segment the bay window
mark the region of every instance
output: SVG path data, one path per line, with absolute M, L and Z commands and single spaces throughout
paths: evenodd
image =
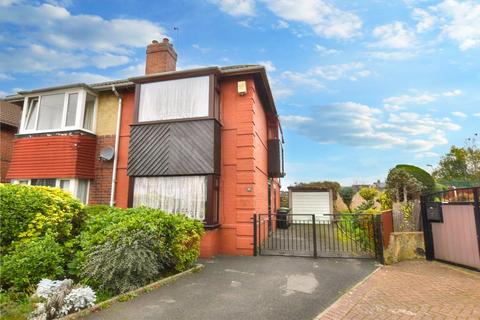
M 71 90 L 65 92 L 46 93 L 35 96 L 26 96 L 24 104 L 24 108 L 22 116 L 22 123 L 20 133 L 35 133 L 74 130 L 80 129 L 92 132 L 94 131 L 96 104 L 97 97 L 83 89 Z
M 186 78 L 173 80 L 154 82 L 140 85 L 140 92 L 138 122 L 165 120 L 201 117 L 207 117 L 209 114 L 210 76 L 202 76 L 200 77 Z
M 22 179 L 12 180 L 12 184 L 17 184 L 37 186 L 41 186 L 56 187 L 68 192 L 81 201 L 82 203 L 87 204 L 88 200 L 89 180 L 83 179 L 56 178 L 55 178 L 43 178 L 39 179 Z
M 135 177 L 134 187 L 133 204 L 134 207 L 145 206 L 160 209 L 166 212 L 173 213 L 181 213 L 191 218 L 203 221 L 206 215 L 207 195 L 207 176 L 163 176 L 161 177 Z

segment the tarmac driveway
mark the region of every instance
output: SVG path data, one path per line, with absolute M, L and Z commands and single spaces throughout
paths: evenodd
M 83 319 L 121 320 L 126 319 L 243 319 L 312 319 L 358 282 L 376 269 L 375 262 L 371 260 L 351 259 L 319 259 L 261 256 L 263 257 L 220 257 L 213 260 L 203 261 L 205 268 L 199 272 L 182 278 L 171 284 L 139 296 L 129 301 L 115 304 L 105 310 L 89 315 Z

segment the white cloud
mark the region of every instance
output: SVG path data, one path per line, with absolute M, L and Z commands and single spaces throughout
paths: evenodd
M 480 112 L 478 113 L 477 113 L 472 114 L 476 117 L 480 117 Z
M 112 78 L 105 76 L 93 73 L 85 72 L 66 72 L 60 71 L 55 74 L 55 78 L 56 84 L 73 83 L 88 83 L 86 84 L 98 83 L 112 80 Z
M 279 17 L 288 21 L 294 21 L 304 23 L 310 26 L 316 34 L 328 38 L 335 38 L 346 39 L 354 37 L 360 34 L 360 30 L 362 27 L 362 21 L 358 16 L 350 12 L 342 10 L 338 8 L 329 2 L 322 0 L 305 0 L 301 1 L 291 0 L 263 0 L 271 11 Z
M 457 89 L 450 91 L 446 91 L 441 94 L 444 96 L 451 97 L 460 95 L 462 94 L 462 90 L 458 89 Z
M 375 51 L 367 53 L 372 57 L 377 59 L 386 60 L 405 60 L 410 59 L 416 56 L 417 54 L 416 52 L 410 51 Z
M 306 85 L 319 89 L 324 89 L 324 85 L 323 80 L 330 81 L 335 81 L 344 79 L 352 81 L 356 81 L 361 78 L 367 77 L 371 75 L 371 71 L 366 68 L 363 63 L 355 62 L 349 63 L 332 65 L 316 66 L 305 72 L 300 72 L 286 71 L 282 73 L 282 77 L 289 80 L 295 84 Z
M 106 54 L 103 54 L 92 57 L 93 64 L 99 68 L 104 69 L 111 67 L 116 66 L 127 64 L 130 60 L 128 56 L 122 55 L 116 55 L 108 53 L 104 53 Z
M 398 105 L 395 105 L 389 104 L 388 103 L 384 105 L 384 109 L 387 111 L 392 111 L 390 112 L 399 111 L 405 109 L 405 108 Z
M 426 104 L 432 102 L 436 100 L 436 96 L 428 93 L 422 93 L 424 94 L 412 95 L 407 95 L 395 96 L 383 99 L 383 102 L 390 105 L 398 105 L 419 104 Z
M 28 30 L 28 32 L 20 32 L 13 35 L 4 34 L 4 43 L 9 43 L 0 54 L 0 69 L 10 72 L 43 72 L 67 69 L 78 69 L 91 66 L 103 69 L 128 63 L 134 53 L 132 49 L 144 47 L 153 39 L 160 39 L 164 37 L 165 31 L 161 26 L 148 20 L 134 19 L 106 19 L 97 15 L 73 14 L 63 6 L 46 3 L 39 5 L 30 4 L 24 1 L 17 3 L 4 3 L 0 11 L 0 24 L 10 25 L 15 28 Z
M 466 0 L 468 1 L 446 0 L 432 8 L 433 12 L 437 13 L 441 22 L 441 26 L 442 34 L 457 42 L 461 50 L 466 50 L 480 46 L 480 4 L 478 1 Z
M 431 30 L 434 26 L 436 22 L 436 17 L 425 10 L 420 8 L 415 8 L 412 13 L 412 18 L 418 22 L 416 26 L 416 31 L 420 33 L 422 33 Z
M 323 55 L 334 55 L 340 53 L 341 51 L 339 50 L 328 48 L 325 47 L 317 44 L 316 46 L 315 44 L 315 50 L 319 52 Z
M 208 1 L 216 5 L 224 12 L 230 15 L 235 16 L 255 16 L 255 0 L 210 0 Z
M 451 112 L 452 115 L 460 118 L 467 118 L 467 115 L 463 112 L 459 111 L 458 111 Z
M 397 21 L 393 23 L 375 27 L 372 34 L 378 40 L 370 45 L 372 46 L 384 48 L 395 49 L 408 49 L 414 47 L 416 43 L 416 38 L 415 33 L 402 23 Z
M 286 71 L 282 73 L 282 78 L 286 79 L 292 82 L 297 85 L 306 85 L 312 87 L 316 89 L 324 89 L 325 87 L 323 83 L 317 79 L 309 75 L 309 74 L 290 71 Z
M 120 71 L 120 76 L 123 77 L 127 78 L 132 77 L 143 75 L 145 72 L 145 61 L 142 61 L 142 62 L 132 65 L 129 66 L 125 68 Z
M 276 68 L 272 61 L 268 60 L 264 61 L 260 61 L 256 62 L 260 65 L 263 65 L 268 72 L 272 72 L 276 71 Z
M 447 144 L 446 131 L 460 130 L 460 126 L 454 123 L 449 118 L 434 118 L 427 114 L 423 114 L 404 112 L 397 114 L 385 113 L 378 109 L 352 102 L 341 103 L 312 107 L 310 115 L 290 115 L 281 117 L 285 127 L 321 143 L 337 143 L 352 146 L 386 149 L 396 147 L 408 150 L 420 156 L 434 156 L 431 151 L 434 147 Z

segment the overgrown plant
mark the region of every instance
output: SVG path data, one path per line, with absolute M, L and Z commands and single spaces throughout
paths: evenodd
M 64 276 L 64 266 L 65 262 L 63 256 L 63 248 L 56 242 L 52 236 L 48 235 L 43 238 L 37 239 L 26 243 L 22 243 L 16 246 L 14 250 L 2 257 L 1 274 L 0 281 L 2 289 L 8 289 L 18 291 L 26 291 L 39 282 L 42 278 L 58 278 Z
M 424 188 L 424 186 L 418 180 L 405 170 L 397 168 L 394 168 L 390 170 L 386 180 L 387 191 L 390 195 L 393 201 L 398 202 L 402 201 L 406 203 L 409 199 L 418 198 Z
M 374 199 L 377 195 L 379 191 L 375 188 L 371 187 L 365 187 L 360 189 L 359 193 L 360 195 L 365 201 L 356 208 L 356 211 L 361 212 L 366 211 L 372 209 L 375 205 Z
M 49 234 L 53 236 L 57 242 L 64 243 L 74 238 L 79 231 L 83 218 L 83 205 L 68 193 L 58 188 L 5 184 L 0 184 L 0 247 L 3 251 L 7 251 L 11 249 L 12 243 L 20 241 L 26 241 L 44 236 L 45 234 Z
M 87 256 L 81 274 L 88 282 L 95 284 L 98 288 L 115 293 L 123 293 L 144 285 L 158 278 L 160 274 L 170 263 L 170 257 L 167 250 L 164 247 L 164 239 L 160 237 L 152 232 L 144 232 L 139 230 L 130 234 L 126 233 L 115 239 L 110 239 L 103 244 L 93 247 L 91 251 Z

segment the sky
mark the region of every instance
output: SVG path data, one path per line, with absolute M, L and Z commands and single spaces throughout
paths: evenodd
M 17 91 L 78 82 L 92 83 L 144 74 L 145 48 L 153 39 L 170 38 L 178 54 L 177 69 L 218 65 L 261 64 L 266 67 L 284 133 L 286 176 L 282 183 L 284 187 L 297 182 L 332 180 L 346 185 L 384 180 L 389 169 L 400 163 L 414 164 L 430 172 L 452 145 L 462 146 L 465 140 L 480 131 L 480 1 L 378 0 L 347 1 L 319 0 L 206 0 L 121 1 L 97 0 L 32 1 L 0 0 L 0 97 Z

